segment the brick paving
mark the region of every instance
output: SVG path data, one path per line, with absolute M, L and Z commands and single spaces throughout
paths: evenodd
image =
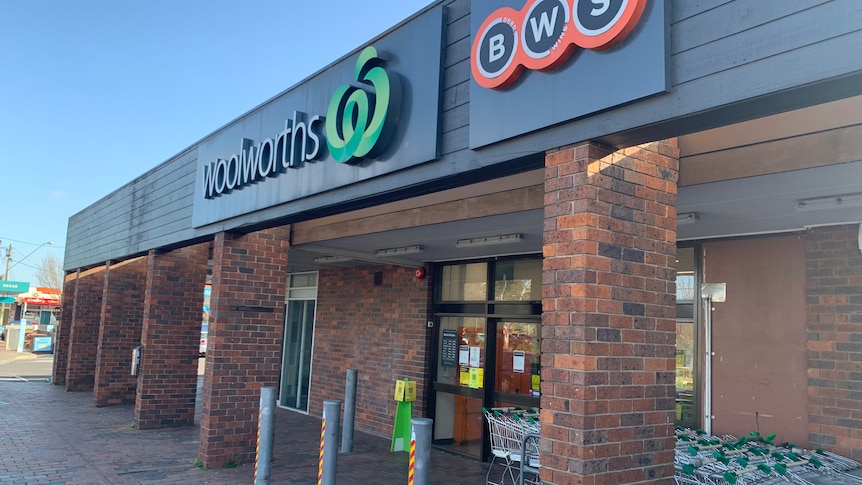
M 22 380 L 4 377 L 4 367 L 0 365 L 0 485 L 45 484 L 226 484 L 251 484 L 254 480 L 254 463 L 245 463 L 235 468 L 199 469 L 194 464 L 198 448 L 198 426 L 150 430 L 133 430 L 134 405 L 120 405 L 98 408 L 93 405 L 93 394 L 89 392 L 68 392 L 41 379 Z M 278 408 L 275 414 L 275 437 L 271 478 L 271 484 L 316 484 L 320 427 L 319 419 Z M 354 453 L 338 455 L 338 484 L 407 484 L 408 453 L 390 453 L 388 439 L 356 432 L 354 442 Z M 487 464 L 434 449 L 432 453 L 431 484 L 483 484 Z M 13 358 L 25 360 L 27 353 Z

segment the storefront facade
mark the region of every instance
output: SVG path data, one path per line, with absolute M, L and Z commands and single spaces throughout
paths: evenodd
M 858 396 L 862 314 L 862 142 L 862 59 L 848 54 L 862 42 L 859 8 L 850 0 L 816 4 L 626 0 L 609 1 L 438 1 L 355 51 L 222 128 L 71 218 L 65 260 L 66 280 L 53 381 L 73 391 L 93 391 L 96 406 L 135 402 L 135 425 L 145 428 L 193 424 L 203 286 L 211 285 L 199 457 L 207 467 L 253 458 L 259 387 L 277 386 L 279 406 L 320 416 L 324 399 L 342 399 L 347 368 L 359 370 L 356 428 L 384 436 L 392 434 L 394 380 L 407 378 L 418 382 L 414 415 L 434 418 L 434 444 L 481 458 L 487 451 L 481 406 L 520 405 L 541 408 L 544 483 L 671 483 L 675 424 L 742 436 L 754 429 L 778 434 L 780 439 L 862 458 Z M 129 375 L 129 354 L 142 345 L 139 374 Z

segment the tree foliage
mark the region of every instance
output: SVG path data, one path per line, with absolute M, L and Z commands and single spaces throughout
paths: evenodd
M 37 267 L 35 276 L 40 286 L 45 287 L 58 289 L 62 292 L 64 280 L 64 275 L 62 267 L 62 261 L 56 259 L 52 253 L 47 253 Z

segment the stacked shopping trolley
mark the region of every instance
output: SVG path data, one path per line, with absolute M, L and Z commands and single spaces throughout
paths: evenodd
M 508 478 L 510 484 L 527 484 L 536 485 L 541 483 L 539 477 L 539 448 L 540 424 L 537 411 L 518 408 L 483 408 L 483 413 L 489 425 L 492 459 L 486 477 L 486 484 L 503 485 Z
M 858 462 L 823 450 L 806 450 L 791 444 L 773 445 L 774 435 L 762 436 L 757 432 L 752 432 L 749 437 L 738 438 L 731 436 L 707 436 L 704 432 L 678 428 L 676 436 L 675 478 L 677 484 L 747 485 L 752 484 L 785 484 L 789 483 L 819 485 L 862 484 L 862 479 L 854 473 L 862 473 L 862 468 Z

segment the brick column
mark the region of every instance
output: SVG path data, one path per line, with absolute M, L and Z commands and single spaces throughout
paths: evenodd
M 678 174 L 678 149 L 674 140 L 613 151 L 592 143 L 552 151 L 546 155 L 542 354 L 542 481 L 548 484 L 575 484 L 672 483 L 674 452 L 675 242 L 676 187 Z
M 137 382 L 137 397 L 135 405 L 135 423 L 139 429 L 159 428 L 194 424 L 200 332 L 202 317 L 203 293 L 206 282 L 208 250 L 208 242 L 162 253 L 152 249 L 147 257 L 148 270 L 145 290 L 142 334 L 141 341 L 143 345 L 142 363 Z
M 108 263 L 104 291 L 96 368 L 94 399 L 96 407 L 117 404 L 134 403 L 136 398 L 136 378 L 131 375 L 131 350 L 141 343 L 141 337 L 148 258 L 142 257 L 127 261 L 115 263 Z
M 92 391 L 94 387 L 96 359 L 100 326 L 102 300 L 105 281 L 105 267 L 100 267 L 79 272 L 74 286 L 75 292 L 69 336 L 69 341 L 66 368 L 65 389 L 69 391 Z
M 54 356 L 52 375 L 52 382 L 56 385 L 65 385 L 66 374 L 69 355 L 69 344 L 71 325 L 75 300 L 75 283 L 80 271 L 66 273 L 64 281 L 60 321 L 55 332 L 55 341 L 53 342 Z
M 206 467 L 221 467 L 227 462 L 248 463 L 253 461 L 255 453 L 260 386 L 278 386 L 281 357 L 289 239 L 289 226 L 242 235 L 222 233 L 216 235 L 213 251 L 212 290 L 202 414 L 198 456 Z
M 862 314 L 862 255 L 858 247 L 858 224 L 811 229 L 806 238 L 807 268 L 808 360 L 809 440 L 812 447 L 822 447 L 862 462 L 862 397 Z

